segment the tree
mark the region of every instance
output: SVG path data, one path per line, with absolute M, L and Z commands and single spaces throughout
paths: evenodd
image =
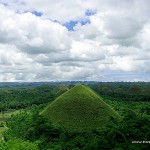
M 32 143 L 28 141 L 26 141 L 19 139 L 12 139 L 6 142 L 4 141 L 0 142 L 0 150 L 38 150 L 38 143 Z

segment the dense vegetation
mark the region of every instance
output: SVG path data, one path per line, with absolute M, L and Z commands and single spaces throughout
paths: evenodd
M 39 114 L 47 104 L 66 91 L 74 86 L 69 84 L 63 85 L 48 85 L 25 87 L 27 86 L 3 87 L 0 90 L 0 109 L 1 107 L 0 118 L 0 150 L 21 150 L 19 149 L 35 150 L 39 149 L 46 150 L 73 150 L 71 149 L 78 150 L 102 150 L 100 149 L 121 150 L 127 149 L 132 150 L 144 150 L 149 149 L 150 139 L 149 140 L 150 134 L 149 126 L 150 122 L 150 91 L 150 83 L 88 83 L 88 87 L 89 86 L 102 96 L 104 101 L 112 107 L 122 116 L 122 120 L 118 123 L 110 124 L 102 128 L 90 131 L 83 132 L 79 132 L 75 131 L 71 132 L 67 131 L 55 126 Z M 11 118 L 7 119 L 11 114 L 12 114 Z M 3 139 L 1 136 L 3 130 Z
M 33 114 L 25 112 L 22 112 L 12 117 L 12 118 L 6 122 L 9 129 L 5 133 L 5 140 L 9 142 L 2 142 L 7 144 L 8 146 L 11 141 L 20 141 L 24 142 L 28 142 L 29 147 L 32 144 L 35 148 L 38 144 L 38 148 L 47 150 L 50 149 L 68 149 L 66 150 L 75 149 L 92 150 L 92 149 L 96 150 L 103 149 L 134 149 L 139 150 L 148 148 L 149 144 L 132 144 L 132 141 L 148 141 L 150 133 L 148 126 L 150 122 L 147 117 L 142 115 L 138 115 L 133 112 L 129 112 L 125 114 L 123 120 L 119 124 L 111 125 L 101 129 L 88 132 L 69 132 L 56 128 L 45 119 L 37 114 Z M 16 146 L 13 143 L 12 146 Z
M 60 85 L 58 86 L 54 85 L 50 85 L 46 84 L 41 86 L 35 87 L 20 87 L 2 88 L 0 90 L 0 111 L 3 111 L 9 109 L 18 109 L 25 108 L 29 106 L 43 104 L 45 104 L 53 100 L 61 94 L 68 90 L 68 87 L 64 85 Z
M 2 86 L 0 83 L 0 111 L 3 111 L 9 109 L 18 109 L 25 108 L 34 104 L 37 105 L 41 104 L 45 104 L 49 102 L 54 100 L 57 97 L 72 87 L 73 87 L 72 82 L 66 82 L 68 83 L 64 85 L 54 84 L 49 83 L 38 86 L 36 86 L 40 84 L 33 83 L 23 84 L 15 84 L 9 83 L 8 85 L 3 83 Z M 89 82 L 85 82 L 85 83 L 100 95 L 104 98 L 127 101 L 136 101 L 134 102 L 141 101 L 150 101 L 150 83 L 140 82 L 135 83 L 127 82 L 111 82 L 105 83 Z
M 150 103 L 150 83 L 148 82 L 134 82 L 136 83 L 128 82 L 110 82 L 106 83 L 104 82 L 102 83 L 98 83 L 88 84 L 92 89 L 98 93 L 103 97 L 108 97 L 109 99 L 113 99 L 117 100 L 117 99 L 125 101 L 149 101 Z

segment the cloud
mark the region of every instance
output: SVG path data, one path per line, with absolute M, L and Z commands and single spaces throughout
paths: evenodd
M 109 37 L 107 38 L 118 39 L 129 39 L 135 36 L 136 36 L 136 35 L 142 27 L 142 23 L 140 21 L 139 22 L 137 18 L 124 15 L 125 16 L 119 15 L 106 15 L 105 20 L 104 18 L 105 25 L 104 25 L 107 31 L 106 37 L 107 36 Z
M 26 56 L 26 54 L 20 52 L 14 45 L 0 44 L 0 64 L 4 66 L 5 65 L 10 65 L 12 66 L 17 65 L 21 65 L 28 64 L 32 63 L 32 59 L 30 59 L 30 58 Z
M 57 2 L 53 0 L 49 1 L 45 0 L 36 2 L 32 0 L 23 1 L 23 0 L 18 1 L 14 0 L 0 0 L 0 68 L 0 81 L 46 81 L 69 80 L 88 80 L 111 81 L 131 81 L 140 80 L 150 81 L 150 71 L 149 67 L 150 63 L 150 46 L 149 42 L 150 36 L 150 21 L 149 17 L 150 13 L 150 6 L 148 1 L 144 0 L 133 0 L 129 1 L 119 0 L 92 0 L 94 1 L 86 0 L 69 1 L 68 0 Z
M 141 48 L 147 51 L 148 53 L 150 50 L 150 41 L 149 43 L 150 35 L 150 23 L 148 23 L 144 25 L 142 30 L 140 34 L 139 35 L 139 39 L 141 39 Z
M 0 24 L 1 29 L 0 30 L 1 35 L 0 42 L 3 43 L 14 43 L 19 49 L 31 54 L 42 53 L 48 53 L 56 51 L 64 50 L 69 46 L 70 40 L 68 36 L 67 38 L 67 29 L 61 25 L 57 23 L 55 23 L 47 19 L 41 19 L 35 16 L 31 13 L 17 14 L 13 14 L 15 13 L 11 11 L 6 8 L 2 7 L 1 11 L 4 12 L 4 10 L 7 14 L 3 13 L 0 15 L 3 20 Z

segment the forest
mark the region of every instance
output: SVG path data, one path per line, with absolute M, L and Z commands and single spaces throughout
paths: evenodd
M 19 150 L 23 149 L 28 150 L 110 150 L 123 150 L 127 149 L 132 150 L 144 150 L 149 149 L 150 145 L 150 129 L 149 131 L 150 123 L 150 82 L 65 82 L 63 83 L 42 83 L 38 84 L 34 83 L 22 84 L 1 84 L 0 87 L 0 150 Z M 83 84 L 92 89 L 96 93 L 102 97 L 104 102 L 111 106 L 121 117 L 120 121 L 113 121 L 113 124 L 108 124 L 103 127 L 87 131 L 69 131 L 64 129 L 59 126 L 56 126 L 40 113 L 57 98 L 74 87 L 78 83 Z

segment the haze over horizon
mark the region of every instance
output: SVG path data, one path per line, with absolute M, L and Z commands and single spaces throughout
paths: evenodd
M 74 1 L 66 0 L 62 1 L 50 0 L 0 0 L 0 82 L 27 82 L 50 81 L 69 81 L 73 80 L 90 81 L 150 81 L 150 10 L 150 0 L 78 0 Z

